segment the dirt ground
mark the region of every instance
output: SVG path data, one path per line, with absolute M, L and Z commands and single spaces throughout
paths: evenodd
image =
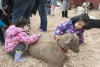
M 70 51 L 66 54 L 69 56 L 69 60 L 64 63 L 65 67 L 100 67 L 100 29 L 92 28 L 94 29 L 86 30 L 84 34 L 85 38 L 85 45 L 81 45 L 80 48 L 80 52 L 76 54 L 77 53 L 73 53 L 72 51 Z M 29 59 L 26 62 L 22 63 L 14 62 L 12 58 L 13 57 L 8 56 L 6 52 L 5 51 L 4 46 L 1 46 L 0 44 L 0 67 L 47 67 L 47 64 L 40 60 L 38 60 L 34 58 L 29 56 L 30 55 L 24 55 Z M 49 38 L 53 40 L 54 32 L 57 26 L 63 22 L 63 21 L 67 20 L 71 17 L 74 16 L 74 10 L 70 10 L 68 14 L 69 18 L 66 19 L 61 17 L 61 11 L 58 7 L 55 11 L 55 16 L 49 16 L 48 14 L 48 31 L 40 34 L 44 35 L 47 34 Z M 34 15 L 32 16 L 31 21 L 31 26 L 32 28 L 31 33 L 38 33 L 37 28 L 39 27 L 40 23 L 40 18 L 38 14 L 36 16 Z M 88 13 L 91 15 L 99 19 L 100 19 L 100 11 L 94 10 L 92 10 Z M 45 37 L 44 39 L 45 41 L 47 37 Z M 66 66 L 67 65 L 69 66 Z

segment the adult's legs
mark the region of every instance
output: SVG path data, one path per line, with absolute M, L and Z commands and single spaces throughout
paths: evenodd
M 44 1 L 40 1 L 39 8 L 38 9 L 41 21 L 40 28 L 41 29 L 44 31 L 47 31 L 47 15 L 45 6 L 45 2 Z
M 51 0 L 51 16 L 54 16 L 55 15 L 54 10 L 57 5 L 57 0 Z
M 30 20 L 31 15 L 32 17 L 32 12 L 31 14 L 32 10 L 33 6 L 34 8 L 35 2 L 37 0 L 31 0 L 29 3 L 29 5 L 26 10 L 24 14 L 24 17 L 28 19 L 29 21 L 29 27 L 31 30 Z
M 32 8 L 34 7 L 35 3 L 36 0 L 30 0 L 29 4 L 24 14 L 24 18 L 25 16 L 28 20 L 29 18 L 32 14 L 31 11 L 32 13 Z
M 68 15 L 68 11 L 65 11 L 65 16 L 67 19 Z
M 62 11 L 62 17 L 64 17 L 64 11 Z
M 46 6 L 47 14 L 49 14 L 50 16 L 51 10 L 50 1 L 47 1 Z
M 54 13 L 55 6 L 52 5 L 51 8 L 51 16 L 52 16 L 56 15 Z
M 18 17 L 23 16 L 24 16 L 24 15 L 27 10 L 28 7 L 29 9 L 29 4 L 30 6 L 31 2 L 33 2 L 33 0 L 23 0 L 17 1 L 19 0 L 14 0 L 14 4 L 12 5 L 14 5 L 13 9 L 14 7 L 13 11 L 12 20 L 12 24 L 14 24 L 14 23 Z

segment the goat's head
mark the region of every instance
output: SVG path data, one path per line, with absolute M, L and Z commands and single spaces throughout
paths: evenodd
M 77 37 L 78 36 L 70 33 L 66 33 L 68 34 L 61 35 L 60 39 L 59 40 L 59 41 L 63 48 L 72 50 L 73 52 L 78 53 L 79 51 L 79 38 Z

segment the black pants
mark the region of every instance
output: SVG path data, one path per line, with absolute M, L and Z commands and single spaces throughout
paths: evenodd
M 100 19 L 90 19 L 90 23 L 84 28 L 87 29 L 87 30 L 93 28 L 100 28 Z
M 16 46 L 12 52 L 8 52 L 8 55 L 13 56 L 14 58 L 14 56 L 17 50 L 18 51 L 22 51 L 23 52 L 25 50 L 26 46 L 25 44 L 20 44 Z
M 32 9 L 34 6 L 36 0 L 18 0 L 20 1 L 16 0 L 13 0 L 13 9 L 12 20 L 12 24 L 15 24 L 16 19 L 21 16 L 23 16 L 28 19 L 30 18 L 30 16 Z
M 68 13 L 67 15 L 68 11 L 62 11 L 62 17 L 66 17 L 67 18 L 68 17 Z
M 4 35 L 2 30 L 0 26 L 0 40 L 1 42 L 5 42 Z

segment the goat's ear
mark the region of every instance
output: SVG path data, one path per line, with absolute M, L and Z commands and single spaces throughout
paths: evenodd
M 74 33 L 74 38 L 77 38 L 79 41 L 79 37 L 75 34 Z

